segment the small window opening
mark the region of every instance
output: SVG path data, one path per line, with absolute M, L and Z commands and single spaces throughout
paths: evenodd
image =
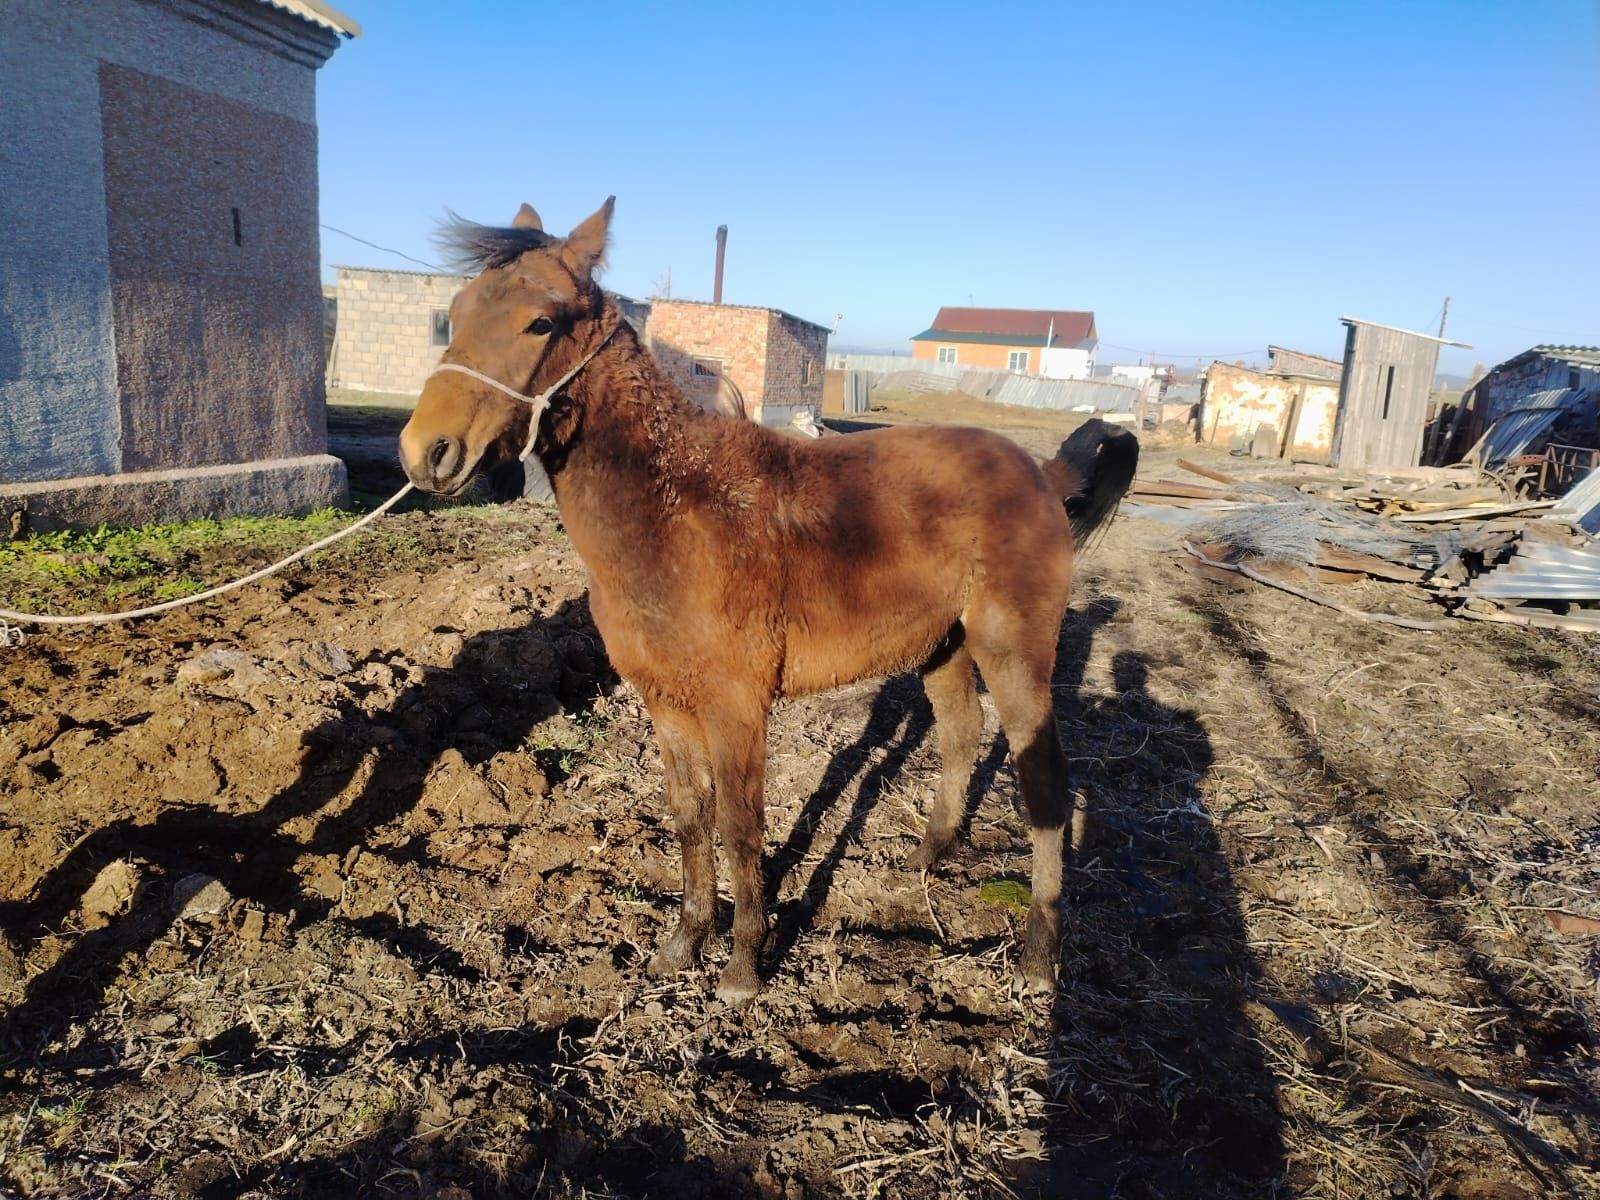
M 956 347 L 950 346 L 942 346 L 937 348 L 937 362 L 943 364 L 954 364 L 958 361 L 957 356 L 958 352 Z
M 815 364 L 813 359 L 808 357 L 802 359 L 801 368 L 801 382 L 802 386 L 809 385 L 813 382 L 814 376 Z
M 1027 351 L 1008 351 L 1007 369 L 1016 372 L 1026 372 L 1029 364 L 1029 356 Z
M 242 232 L 240 211 L 238 207 L 233 207 L 231 211 L 233 239 L 236 246 L 242 246 Z
M 445 347 L 449 345 L 451 338 L 451 324 L 448 310 L 436 309 L 431 311 L 431 322 L 430 337 L 431 345 Z
M 1382 419 L 1386 420 L 1389 418 L 1395 370 L 1394 366 L 1387 367 L 1382 409 Z
M 714 379 L 720 377 L 722 373 L 720 361 L 714 359 L 695 356 L 692 360 L 692 375 L 697 378 L 707 378 Z

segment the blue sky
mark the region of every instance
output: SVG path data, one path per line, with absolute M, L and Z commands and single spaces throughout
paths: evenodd
M 838 327 L 835 343 L 903 350 L 942 304 L 1094 309 L 1105 359 L 1255 357 L 1269 342 L 1339 356 L 1343 314 L 1431 332 L 1446 294 L 1452 298 L 1448 334 L 1475 347 L 1442 356 L 1441 371 L 1495 362 L 1539 341 L 1600 344 L 1600 17 L 1595 0 L 1477 3 L 728 5 L 532 4 L 483 0 L 335 0 L 365 28 L 319 73 L 322 221 L 424 260 L 433 259 L 432 233 L 446 206 L 478 221 L 505 222 L 526 199 L 561 233 L 616 193 L 608 287 L 639 297 L 656 292 L 670 270 L 674 296 L 710 298 L 716 225 L 730 226 L 725 300 L 778 307 Z M 324 230 L 324 264 L 412 265 Z

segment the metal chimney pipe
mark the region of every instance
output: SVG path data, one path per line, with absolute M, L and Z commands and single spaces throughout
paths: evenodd
M 727 225 L 718 225 L 716 232 L 716 241 L 717 245 L 713 300 L 714 304 L 721 304 L 722 300 L 724 265 L 725 252 L 728 229 Z

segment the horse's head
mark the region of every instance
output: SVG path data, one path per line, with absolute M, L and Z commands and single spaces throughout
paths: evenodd
M 457 221 L 445 229 L 444 240 L 461 262 L 480 272 L 455 296 L 450 309 L 451 340 L 440 362 L 457 364 L 515 391 L 530 396 L 555 383 L 605 334 L 597 329 L 604 299 L 592 276 L 604 253 L 614 197 L 562 239 L 544 233 L 538 213 L 525 203 L 509 227 L 492 227 Z M 413 484 L 427 491 L 455 496 L 465 490 L 479 473 L 514 455 L 529 432 L 530 406 L 465 373 L 453 371 L 431 375 L 399 440 L 400 461 Z

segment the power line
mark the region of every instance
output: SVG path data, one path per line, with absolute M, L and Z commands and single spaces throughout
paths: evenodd
M 401 251 L 375 243 L 343 230 L 326 224 L 321 224 L 320 228 L 330 231 L 377 250 L 394 255 L 427 268 L 432 272 L 439 273 L 446 273 L 443 268 L 435 264 L 414 257 Z

